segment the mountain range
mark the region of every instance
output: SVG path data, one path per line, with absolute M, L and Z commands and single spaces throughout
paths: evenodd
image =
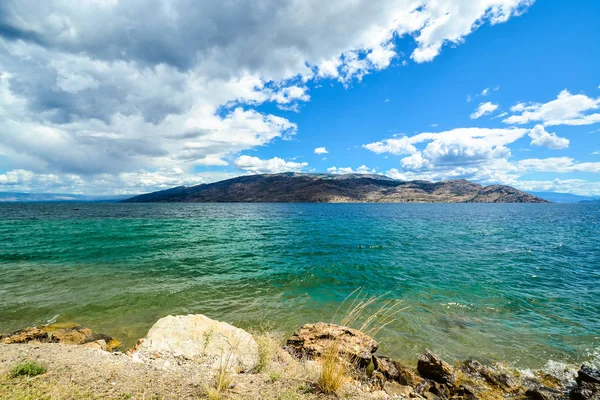
M 123 202 L 288 202 L 313 202 L 330 203 L 357 202 L 403 203 L 407 202 L 428 203 L 544 203 L 549 201 L 508 186 L 502 185 L 483 186 L 463 179 L 433 182 L 419 180 L 411 181 L 396 180 L 381 175 L 351 174 L 342 175 L 294 173 L 285 173 L 242 176 L 218 182 L 188 187 L 182 186 L 171 189 L 135 196 Z

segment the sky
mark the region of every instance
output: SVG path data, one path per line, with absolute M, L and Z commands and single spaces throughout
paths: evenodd
M 600 2 L 593 0 L 327 0 L 59 0 L 1 0 L 0 5 L 0 191 L 99 194 L 130 194 L 212 182 L 245 174 L 286 172 L 373 173 L 403 180 L 431 180 L 466 179 L 486 185 L 503 183 L 526 191 L 550 191 L 600 197 Z

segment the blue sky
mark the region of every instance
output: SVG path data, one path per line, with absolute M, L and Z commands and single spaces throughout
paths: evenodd
M 550 191 L 600 196 L 600 17 L 600 3 L 593 1 L 490 0 L 421 2 L 383 1 L 377 8 L 367 2 L 334 2 L 324 9 L 315 1 L 239 2 L 232 8 L 223 2 L 141 1 L 95 0 L 87 7 L 55 0 L 40 8 L 26 6 L 27 1 L 8 0 L 0 9 L 0 191 L 95 193 L 135 193 L 213 181 L 249 173 L 302 172 L 377 173 L 400 179 L 468 179 L 484 184 L 501 183 L 532 191 Z M 116 20 L 114 25 L 102 25 L 109 16 Z

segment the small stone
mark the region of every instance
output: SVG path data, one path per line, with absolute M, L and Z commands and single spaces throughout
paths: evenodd
M 400 384 L 409 386 L 416 387 L 425 380 L 419 376 L 414 370 L 408 367 L 404 366 L 399 363 L 395 364 L 399 372 L 398 381 Z
M 423 395 L 426 399 L 431 400 L 435 400 L 439 398 L 438 396 L 431 392 L 425 392 Z
M 439 383 L 443 383 L 454 384 L 455 380 L 453 368 L 447 363 L 440 358 L 440 357 L 428 350 L 427 349 L 426 353 L 420 356 L 418 362 L 417 369 L 420 375 Z
M 415 392 L 419 395 L 424 396 L 426 392 L 427 393 L 428 393 L 431 386 L 431 385 L 430 381 L 429 381 L 422 379 L 422 381 L 414 387 Z
M 389 398 L 389 396 L 385 391 L 381 390 L 375 390 L 377 391 L 372 391 L 370 394 L 370 398 L 373 399 L 378 399 L 385 400 Z
M 476 374 L 482 377 L 489 383 L 507 392 L 513 392 L 518 390 L 518 385 L 510 375 L 494 368 L 483 365 L 475 360 L 469 360 L 464 362 L 464 371 L 470 374 Z
M 91 333 L 84 339 L 83 344 L 100 340 L 104 340 L 106 342 L 107 346 L 107 351 L 111 351 L 119 347 L 121 343 L 117 340 L 107 335 L 100 333 Z
M 92 332 L 89 328 L 71 329 L 66 328 L 64 329 L 58 329 L 49 331 L 49 338 L 51 342 L 61 343 L 68 344 L 83 344 L 88 336 L 92 334 Z
M 81 346 L 85 348 L 86 348 L 102 350 L 103 351 L 107 351 L 108 349 L 107 343 L 105 342 L 106 341 L 101 339 L 96 341 L 86 343 Z
M 450 398 L 451 396 L 450 388 L 445 384 L 436 382 L 435 381 L 431 387 L 430 386 L 429 392 L 433 393 L 438 397 L 444 399 Z
M 395 361 L 387 357 L 381 356 L 373 356 L 373 359 L 375 370 L 379 372 L 388 379 L 394 380 L 398 380 L 400 373 L 396 365 Z
M 536 388 L 534 389 L 528 389 L 525 394 L 525 396 L 533 400 L 560 400 L 564 395 L 560 392 L 552 389 L 546 388 Z
M 414 389 L 411 387 L 406 385 L 402 385 L 396 382 L 392 381 L 388 381 L 384 383 L 383 389 L 388 395 L 393 396 L 402 396 L 409 397 L 415 393 Z

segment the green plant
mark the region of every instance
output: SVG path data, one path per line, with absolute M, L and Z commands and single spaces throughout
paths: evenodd
M 10 372 L 11 377 L 23 376 L 27 376 L 32 377 L 40 375 L 47 372 L 47 368 L 39 364 L 34 361 L 27 361 L 22 363 L 15 366 Z
M 269 375 L 272 382 L 275 382 L 279 380 L 281 376 L 281 372 L 278 371 L 274 371 Z

